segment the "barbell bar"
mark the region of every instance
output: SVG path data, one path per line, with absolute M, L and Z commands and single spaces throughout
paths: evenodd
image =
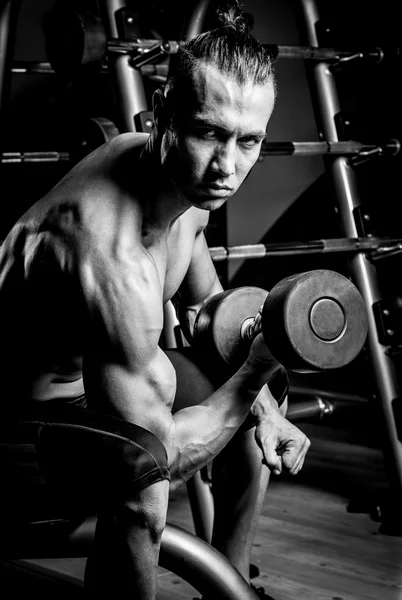
M 377 64 L 382 61 L 386 53 L 379 47 L 369 50 L 357 51 L 315 47 L 311 46 L 297 46 L 264 44 L 274 59 L 298 59 L 338 63 L 349 62 L 353 60 L 370 60 Z M 142 67 L 146 64 L 165 55 L 177 53 L 183 41 L 173 40 L 151 39 L 133 39 L 129 41 L 116 38 L 112 38 L 107 41 L 105 49 L 110 53 L 125 54 L 133 54 L 132 66 L 136 68 Z M 12 73 L 52 73 L 55 71 L 48 62 L 16 62 L 12 66 Z M 169 68 L 169 64 L 158 65 L 158 74 L 167 77 Z M 144 69 L 144 75 L 153 74 L 153 68 Z M 104 72 L 108 71 L 107 66 L 103 65 L 100 69 Z M 138 63 L 135 62 L 138 56 Z
M 377 237 L 362 238 L 342 238 L 322 239 L 307 241 L 303 241 L 275 242 L 267 244 L 258 244 L 231 246 L 226 247 L 222 246 L 210 247 L 209 250 L 212 260 L 215 262 L 239 259 L 250 259 L 263 258 L 271 256 L 301 255 L 312 254 L 335 253 L 356 253 L 360 252 L 369 253 L 374 253 L 378 252 L 383 254 L 402 250 L 402 239 L 397 239 Z
M 395 155 L 400 151 L 401 144 L 398 139 L 393 139 L 381 145 L 365 144 L 352 140 L 339 142 L 295 142 L 291 141 L 277 142 L 263 142 L 260 155 L 286 155 L 293 156 L 298 155 L 302 156 L 315 155 L 345 155 L 366 157 L 371 155 L 382 156 L 386 154 Z M 68 152 L 48 151 L 42 151 L 38 152 L 5 152 L 1 154 L 1 163 L 42 162 L 50 162 L 65 161 L 69 160 L 69 156 Z

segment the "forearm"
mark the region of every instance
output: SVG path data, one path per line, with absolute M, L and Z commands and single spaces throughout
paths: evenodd
M 289 386 L 286 371 L 280 366 L 275 372 L 267 384 L 262 388 L 260 393 L 251 407 L 248 419 L 250 426 L 255 425 L 257 422 L 266 418 L 270 418 L 272 411 L 277 412 L 285 413 L 283 409 L 287 399 Z
M 175 384 L 175 378 L 173 366 L 164 353 L 160 352 L 155 360 L 140 371 L 130 371 L 120 365 L 112 364 L 104 365 L 102 369 L 92 372 L 90 385 L 88 370 L 86 387 L 89 395 L 110 408 L 123 419 L 141 426 L 155 434 L 165 446 L 167 452 L 173 487 L 177 487 L 187 480 L 216 456 L 230 440 L 244 421 L 260 391 L 276 366 L 254 358 L 249 357 L 238 371 L 223 385 L 201 403 L 172 413 Z
M 271 374 L 267 370 L 266 365 L 262 364 L 257 367 L 246 361 L 244 365 L 223 385 L 203 402 L 197 405 L 182 409 L 173 415 L 173 424 L 167 445 L 173 481 L 175 485 L 179 485 L 188 479 L 198 470 L 208 463 L 223 449 L 240 427 L 246 418 L 261 389 Z

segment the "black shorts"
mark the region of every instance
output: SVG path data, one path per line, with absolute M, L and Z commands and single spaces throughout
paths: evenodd
M 76 408 L 58 400 L 49 402 L 33 403 L 28 410 L 27 417 L 21 424 L 25 437 L 29 435 L 34 444 L 36 457 L 41 475 L 54 496 L 58 504 L 71 514 L 94 514 L 109 506 L 131 499 L 135 493 L 157 482 L 170 479 L 170 475 L 165 447 L 155 435 L 141 427 L 112 416 L 86 409 Z

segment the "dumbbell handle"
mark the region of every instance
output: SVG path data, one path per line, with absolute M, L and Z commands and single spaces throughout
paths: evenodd
M 249 317 L 242 322 L 240 329 L 240 336 L 242 340 L 247 341 L 252 341 L 262 330 L 261 323 L 263 306 L 262 304 L 259 310 L 255 317 Z

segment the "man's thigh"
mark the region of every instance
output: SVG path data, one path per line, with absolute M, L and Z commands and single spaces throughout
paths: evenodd
M 170 479 L 166 451 L 162 443 L 150 432 L 140 427 L 113 417 L 84 409 L 61 409 L 57 407 L 50 409 L 44 407 L 37 410 L 30 410 L 20 429 L 19 439 L 10 440 L 2 446 L 2 455 L 7 450 L 8 471 L 13 474 L 13 491 L 18 487 L 20 498 L 27 498 L 34 483 L 39 498 L 46 499 L 47 510 L 43 505 L 42 513 L 48 512 L 68 517 L 76 515 L 90 516 L 106 508 L 123 502 L 157 482 Z

